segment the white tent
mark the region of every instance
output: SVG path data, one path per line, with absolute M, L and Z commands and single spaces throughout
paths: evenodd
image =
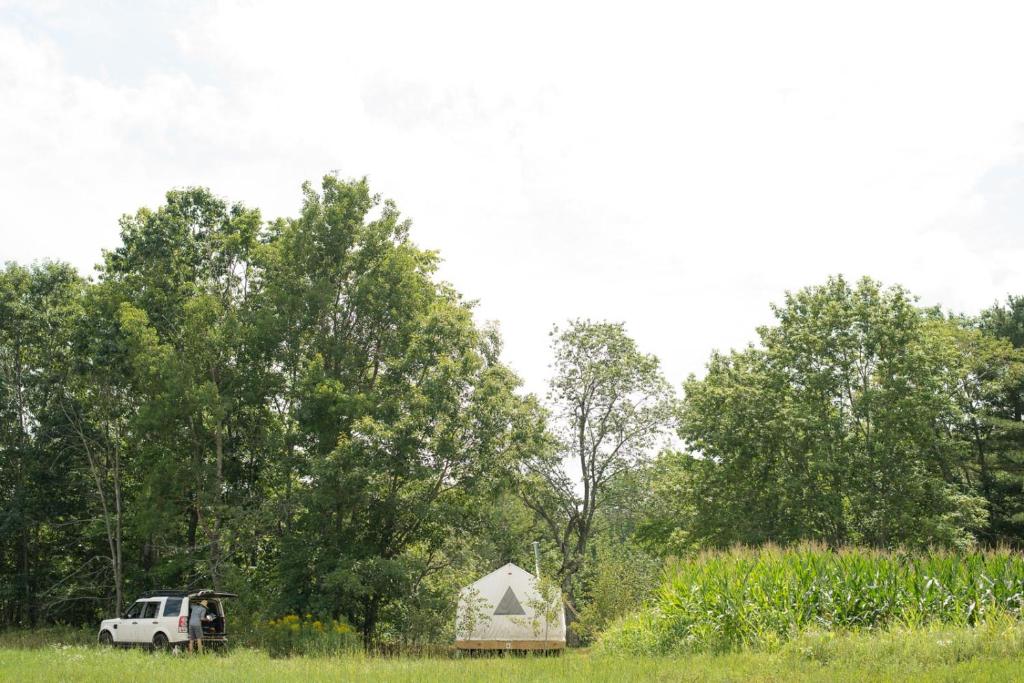
M 456 623 L 456 647 L 467 650 L 480 649 L 535 650 L 560 649 L 565 647 L 565 618 L 561 595 L 557 588 L 542 589 L 535 576 L 514 564 L 509 563 L 462 589 L 459 600 Z

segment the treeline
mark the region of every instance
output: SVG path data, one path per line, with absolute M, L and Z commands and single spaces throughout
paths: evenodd
M 474 322 L 471 304 L 435 275 L 439 256 L 410 241 L 410 223 L 362 182 L 327 176 L 318 190 L 306 185 L 299 216 L 266 222 L 255 209 L 225 203 L 203 188 L 171 191 L 164 206 L 123 217 L 120 246 L 104 254 L 94 281 L 62 263 L 8 264 L 0 273 L 0 627 L 55 622 L 90 623 L 151 588 L 213 586 L 241 593 L 239 613 L 269 617 L 292 613 L 348 621 L 370 642 L 424 643 L 450 638 L 456 589 L 508 560 L 532 567 L 530 540 L 542 540 L 544 569 L 561 580 L 575 634 L 588 639 L 648 594 L 664 557 L 706 547 L 815 539 L 832 545 L 919 546 L 1019 545 L 1024 535 L 1024 354 L 1024 299 L 1013 298 L 972 318 L 919 308 L 907 292 L 865 280 L 853 285 L 840 278 L 789 295 L 755 346 L 712 357 L 704 378 L 690 377 L 680 400 L 652 355 L 641 353 L 620 324 L 575 321 L 552 333 L 553 375 L 545 400 L 524 393 L 515 374 L 502 364 L 499 331 Z M 684 450 L 662 450 L 673 432 Z
M 738 351 L 712 354 L 705 377 L 686 381 L 678 431 L 689 451 L 663 454 L 654 470 L 653 510 L 642 534 L 654 545 L 680 553 L 692 548 L 814 540 L 833 545 L 969 547 L 975 544 L 1020 546 L 1024 536 L 1024 298 L 1012 297 L 974 317 L 945 315 L 938 309 L 919 309 L 905 290 L 864 279 L 854 286 L 837 277 L 824 284 L 788 294 L 783 305 L 774 307 L 776 324 L 758 330 L 759 343 Z
M 495 510 L 478 502 L 499 496 L 508 467 L 540 420 L 528 419 L 534 403 L 514 393 L 520 381 L 500 363 L 498 333 L 474 325 L 470 306 L 450 287 L 434 280 L 438 257 L 409 241 L 409 226 L 393 205 L 372 195 L 365 183 L 328 178 L 319 192 L 306 185 L 299 217 L 265 223 L 256 211 L 196 189 L 169 192 L 165 206 L 122 218 L 122 246 L 104 254 L 97 282 L 86 281 L 65 264 L 8 265 L 0 278 L 0 416 L 0 470 L 3 514 L 0 538 L 0 623 L 31 625 L 44 620 L 91 621 L 98 612 L 119 609 L 144 588 L 206 585 L 234 588 L 266 612 L 312 611 L 344 617 L 372 636 L 383 615 L 399 629 L 420 610 L 419 623 L 440 609 L 429 582 L 447 563 L 472 567 L 475 558 L 509 554 Z

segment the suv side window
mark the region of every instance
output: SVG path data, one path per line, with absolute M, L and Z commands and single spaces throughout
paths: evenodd
M 163 617 L 177 617 L 181 610 L 181 605 L 184 598 L 178 597 L 167 597 L 162 614 Z
M 149 619 L 157 617 L 158 610 L 160 603 L 156 601 L 151 601 L 146 603 L 145 611 L 142 618 Z
M 143 607 L 145 603 L 141 601 L 137 601 L 131 606 L 125 614 L 125 618 L 131 619 L 138 618 L 142 611 Z

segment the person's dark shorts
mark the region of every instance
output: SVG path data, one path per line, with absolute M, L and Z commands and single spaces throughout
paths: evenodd
M 201 625 L 194 625 L 190 624 L 188 627 L 188 636 L 189 640 L 201 640 L 203 636 L 203 631 Z

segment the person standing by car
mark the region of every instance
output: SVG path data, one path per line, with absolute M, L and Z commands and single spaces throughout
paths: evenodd
M 203 623 L 207 616 L 207 610 L 208 604 L 206 600 L 202 600 L 191 609 L 188 627 L 188 652 L 193 653 L 193 643 L 197 643 L 199 653 L 203 653 Z

